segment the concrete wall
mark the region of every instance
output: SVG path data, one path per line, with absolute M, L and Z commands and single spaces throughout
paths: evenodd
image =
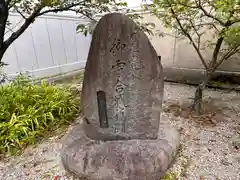
M 38 78 L 52 76 L 62 73 L 70 72 L 84 68 L 86 62 L 91 39 L 91 36 L 86 37 L 79 33 L 76 35 L 76 26 L 80 23 L 85 23 L 85 21 L 75 16 L 63 14 L 65 15 L 46 15 L 38 18 L 11 46 L 7 51 L 3 59 L 3 61 L 11 65 L 5 67 L 5 72 L 10 76 L 15 75 L 16 73 L 28 71 L 31 76 Z M 149 38 L 158 53 L 162 58 L 162 63 L 165 68 L 178 69 L 182 69 L 201 70 L 203 67 L 193 47 L 189 44 L 187 40 L 180 40 L 172 36 L 167 36 L 163 38 L 158 36 L 151 36 Z M 235 56 L 223 64 L 219 69 L 223 71 L 240 72 L 240 57 Z M 156 29 L 170 33 L 168 29 L 163 28 L 160 21 L 153 16 L 144 13 L 144 21 L 156 23 Z M 10 14 L 10 20 L 12 23 L 13 30 L 19 27 L 22 22 L 22 20 L 20 16 L 16 14 Z M 210 59 L 211 55 L 210 53 L 203 54 Z M 11 30 L 6 35 L 6 39 L 11 34 Z
M 20 72 L 24 72 L 28 71 L 30 75 L 36 78 L 46 77 L 77 70 L 84 68 L 91 40 L 91 36 L 86 37 L 80 33 L 76 34 L 76 26 L 80 23 L 84 23 L 86 22 L 76 16 L 62 15 L 47 15 L 37 18 L 36 20 L 9 48 L 3 58 L 4 62 L 10 64 L 3 69 L 9 76 L 13 76 Z M 23 23 L 23 19 L 17 14 L 10 14 L 10 21 L 12 24 L 13 31 L 18 28 Z M 5 38 L 7 38 L 12 32 L 8 30 Z
M 170 68 L 177 68 L 198 69 L 203 69 L 203 66 L 197 54 L 191 44 L 189 44 L 187 39 L 183 39 L 175 38 L 173 33 L 172 35 L 174 36 L 168 36 L 164 37 L 154 36 L 149 37 L 158 54 L 162 56 L 162 63 L 164 67 Z M 218 70 L 224 71 L 239 72 L 240 72 L 240 59 L 239 55 L 235 55 L 220 66 Z M 159 20 L 155 17 L 148 14 L 144 13 L 144 21 L 150 22 L 154 22 L 156 25 L 156 30 L 159 30 L 167 33 L 171 33 L 169 29 L 165 29 L 161 24 L 160 20 Z M 212 52 L 210 51 L 208 52 L 204 52 L 204 57 L 208 59 L 211 59 Z M 211 38 L 211 34 L 209 33 L 204 39 L 206 40 L 210 38 Z

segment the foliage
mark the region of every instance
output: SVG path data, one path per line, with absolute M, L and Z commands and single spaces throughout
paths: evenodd
M 26 147 L 27 145 L 36 143 L 39 137 L 45 136 L 46 132 L 51 132 L 55 128 L 57 128 L 71 121 L 79 113 L 79 99 L 68 87 L 59 87 L 49 84 L 43 81 L 37 86 L 30 78 L 20 75 L 9 84 L 1 85 L 0 88 L 0 97 L 1 101 L 0 108 L 0 153 L 7 153 L 12 154 L 18 152 Z
M 99 16 L 95 15 L 102 15 L 111 12 L 118 12 L 122 9 L 127 7 L 127 3 L 123 1 L 111 0 L 48 0 L 6 0 L 4 1 L 0 1 L 0 5 L 1 9 L 0 14 L 0 64 L 2 63 L 2 59 L 4 54 L 9 47 L 35 20 L 38 17 L 48 13 L 56 13 L 60 12 L 67 11 L 75 12 L 81 19 L 86 18 L 90 23 L 81 24 L 77 27 L 77 31 L 86 34 L 91 33 L 98 20 Z M 136 15 L 131 14 L 131 16 L 140 26 L 143 30 L 151 34 L 152 29 L 154 24 L 150 23 L 140 23 L 139 19 L 143 18 L 136 14 Z M 9 12 L 13 12 L 17 13 L 21 16 L 23 20 L 13 26 L 9 20 Z M 127 9 L 125 10 L 128 12 L 131 10 Z
M 119 11 L 123 14 L 127 15 L 129 17 L 139 26 L 141 30 L 149 34 L 149 35 L 153 35 L 153 31 L 155 27 L 155 24 L 152 22 L 142 22 L 143 16 L 136 10 L 128 8 L 126 9 L 117 9 L 115 8 L 110 10 L 109 12 L 119 12 Z M 92 34 L 94 29 L 97 24 L 99 19 L 105 14 L 108 13 L 106 12 L 101 13 L 103 14 L 96 14 L 98 15 L 92 14 L 92 15 L 89 23 L 79 24 L 76 29 L 77 31 L 78 32 L 83 33 L 86 37 L 88 34 Z M 125 6 L 127 6 L 127 4 L 122 4 Z
M 163 23 L 166 27 L 174 30 L 178 34 L 176 35 L 187 37 L 189 41 L 193 46 L 196 51 L 206 70 L 212 71 L 216 70 L 219 65 L 225 60 L 230 58 L 231 56 L 240 51 L 240 9 L 239 0 L 169 0 L 161 0 L 163 1 L 154 0 L 152 4 L 148 6 L 152 11 Z M 209 46 L 213 49 L 212 59 L 209 60 L 205 58 L 203 54 Z M 209 40 L 205 43 L 203 39 L 204 35 L 208 34 L 212 32 L 213 38 Z
M 76 13 L 82 18 L 92 19 L 92 15 L 106 12 L 110 12 L 113 8 L 117 9 L 117 8 L 122 6 L 126 6 L 127 4 L 123 2 L 117 2 L 114 0 L 93 0 L 95 1 L 89 0 L 4 0 L 0 1 L 0 5 L 1 9 L 0 14 L 0 63 L 1 65 L 3 55 L 12 43 L 34 22 L 36 18 L 45 14 L 50 13 L 56 13 L 66 11 L 71 11 Z M 9 19 L 9 12 L 14 12 L 19 14 L 22 18 L 22 21 L 14 25 L 12 25 Z
M 235 54 L 240 52 L 240 7 L 239 0 L 160 0 L 153 0 L 151 4 L 146 6 L 153 14 L 159 18 L 166 27 L 172 29 L 178 36 L 187 38 L 194 48 L 206 70 L 206 77 L 200 82 L 194 98 L 194 104 L 198 106 L 198 112 L 202 99 L 202 91 L 211 77 L 211 75 L 223 62 L 227 60 Z M 210 49 L 212 50 L 212 57 L 209 59 L 205 57 L 205 53 Z M 206 41 L 206 35 L 212 35 L 211 39 Z

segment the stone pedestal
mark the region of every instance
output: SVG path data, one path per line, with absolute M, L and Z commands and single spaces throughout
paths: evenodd
M 78 176 L 91 180 L 157 180 L 164 175 L 170 164 L 171 164 L 179 145 L 179 133 L 173 128 L 164 126 L 159 128 L 158 137 L 156 140 L 141 140 L 137 139 L 125 140 L 119 140 L 103 141 L 93 140 L 87 137 L 83 128 L 83 123 L 82 123 L 75 126 L 66 137 L 61 156 L 64 167 Z

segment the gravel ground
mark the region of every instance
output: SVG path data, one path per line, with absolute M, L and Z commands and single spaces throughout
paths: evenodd
M 180 179 L 197 180 L 235 180 L 240 179 L 240 150 L 239 148 L 240 122 L 239 118 L 240 114 L 240 95 L 234 92 L 214 91 L 209 89 L 204 92 L 205 98 L 207 99 L 211 98 L 218 107 L 222 108 L 224 115 L 224 121 L 218 123 L 214 126 L 208 126 L 200 125 L 193 121 L 180 117 L 176 117 L 171 113 L 162 112 L 162 116 L 161 123 L 170 123 L 180 131 L 181 137 L 181 146 L 175 162 L 168 172 L 175 175 Z M 70 180 L 77 179 L 65 172 L 65 171 L 61 164 L 59 155 L 61 148 L 62 137 L 63 133 L 42 142 L 35 147 L 28 148 L 21 156 L 17 157 L 7 158 L 0 161 L 0 179 L 3 180 L 57 180 L 59 179 Z M 195 88 L 188 86 L 176 84 L 166 83 L 165 84 L 164 106 L 166 106 L 170 103 L 183 103 L 190 100 L 191 97 L 194 93 Z

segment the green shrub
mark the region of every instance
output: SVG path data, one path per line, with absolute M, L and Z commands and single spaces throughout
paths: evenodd
M 36 143 L 38 139 L 48 132 L 50 132 L 69 122 L 75 118 L 79 111 L 79 97 L 67 87 L 58 87 L 47 83 L 43 81 L 38 85 L 34 84 L 32 80 L 20 74 L 16 79 L 9 84 L 5 85 L 0 85 L 0 154 L 13 154 L 19 152 L 24 149 L 27 145 Z
M 170 172 L 168 173 L 163 177 L 159 180 L 177 180 L 178 178 L 177 179 L 177 174 L 173 172 Z

